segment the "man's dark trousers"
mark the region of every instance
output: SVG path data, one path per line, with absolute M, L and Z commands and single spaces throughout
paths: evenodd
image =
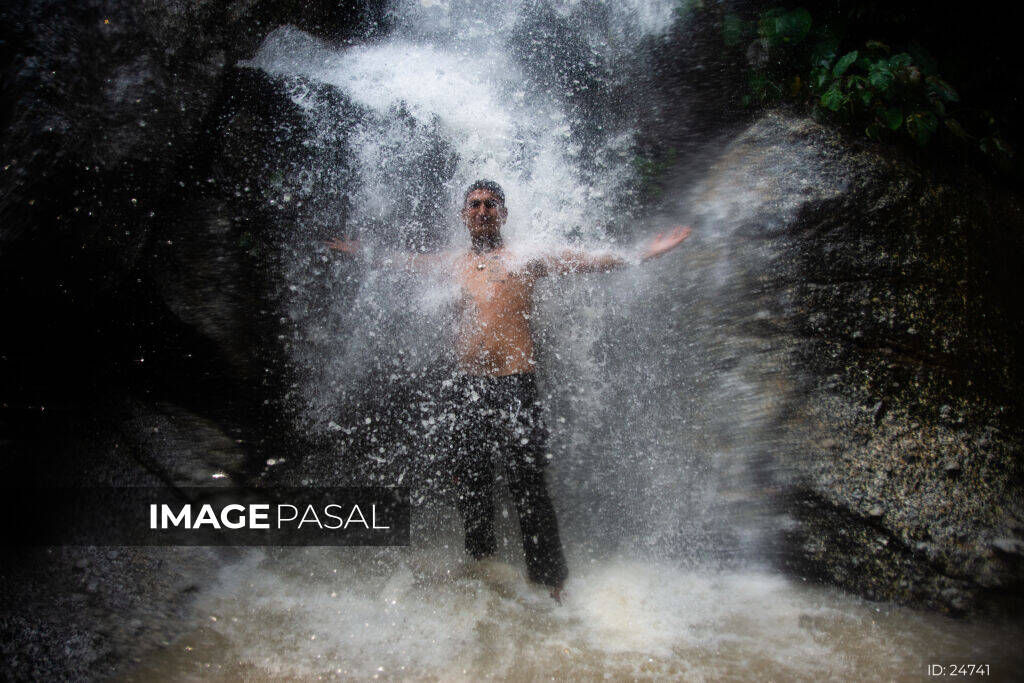
M 465 543 L 467 552 L 478 560 L 496 553 L 493 494 L 496 467 L 506 481 L 519 517 L 527 570 L 531 581 L 559 588 L 568 577 L 555 512 L 548 493 L 543 470 L 548 461 L 546 446 L 548 432 L 543 420 L 534 375 L 529 373 L 493 377 L 460 375 L 445 385 L 449 416 L 450 445 L 458 506 L 465 526 Z

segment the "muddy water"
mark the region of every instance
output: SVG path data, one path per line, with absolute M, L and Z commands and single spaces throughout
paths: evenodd
M 250 549 L 197 598 L 193 620 L 184 636 L 142 661 L 126 680 L 480 680 L 599 679 L 752 680 L 928 680 L 928 664 L 985 664 L 992 680 L 1015 680 L 1023 626 L 970 622 L 852 597 L 837 590 L 784 577 L 765 567 L 687 567 L 635 557 L 570 558 L 571 576 L 562 606 L 525 580 L 514 541 L 508 542 L 501 559 L 478 563 L 463 558 L 454 533 L 404 548 Z

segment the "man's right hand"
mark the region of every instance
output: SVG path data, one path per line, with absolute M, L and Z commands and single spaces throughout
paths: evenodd
M 339 251 L 353 255 L 357 253 L 361 247 L 360 242 L 356 240 L 349 240 L 338 238 L 333 238 L 324 243 L 328 249 Z

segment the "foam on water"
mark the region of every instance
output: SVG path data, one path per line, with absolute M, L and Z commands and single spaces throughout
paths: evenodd
M 685 570 L 673 565 L 622 558 L 576 566 L 561 607 L 526 582 L 517 566 L 496 562 L 478 568 L 446 553 L 422 550 L 324 549 L 278 552 L 251 551 L 242 563 L 225 571 L 220 583 L 198 598 L 196 630 L 132 674 L 137 679 L 178 679 L 194 675 L 227 679 L 401 678 L 467 680 L 494 677 L 520 680 L 554 676 L 629 678 L 670 677 L 692 680 L 749 680 L 755 678 L 795 680 L 845 679 L 865 675 L 873 679 L 924 678 L 927 664 L 954 660 L 1005 666 L 1021 628 L 1003 630 L 866 602 L 824 588 L 801 585 L 764 570 Z

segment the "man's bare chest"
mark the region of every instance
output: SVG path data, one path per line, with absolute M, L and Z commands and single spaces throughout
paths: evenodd
M 529 306 L 529 301 L 532 294 L 532 283 L 525 274 L 512 270 L 502 263 L 494 262 L 477 261 L 468 263 L 460 272 L 460 288 L 464 298 L 470 300 L 479 305 L 489 307 L 518 307 Z

